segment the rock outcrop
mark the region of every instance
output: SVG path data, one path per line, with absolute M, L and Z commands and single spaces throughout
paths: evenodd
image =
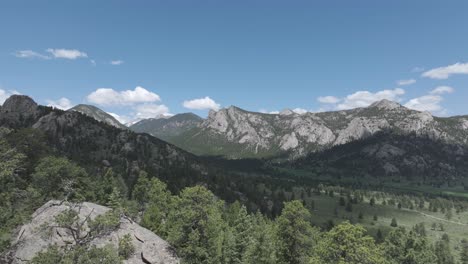
M 381 100 L 367 107 L 341 111 L 299 114 L 287 109 L 277 114 L 269 114 L 246 111 L 234 106 L 216 111 L 210 111 L 208 117 L 196 127 L 183 134 L 165 138 L 165 140 L 193 153 L 201 155 L 219 155 L 231 158 L 286 156 L 290 158 L 297 158 L 313 152 L 364 139 L 377 133 L 388 131 L 403 134 L 412 134 L 457 144 L 468 144 L 467 117 L 452 117 L 444 118 L 432 116 L 429 112 L 421 112 L 409 109 L 396 102 L 385 100 Z
M 53 245 L 61 247 L 69 247 L 74 245 L 75 241 L 70 231 L 57 225 L 55 218 L 58 215 L 69 209 L 75 210 L 78 213 L 79 221 L 85 223 L 83 237 L 88 236 L 89 228 L 87 222 L 95 218 L 108 212 L 110 208 L 88 202 L 77 204 L 52 200 L 45 204 L 34 213 L 30 222 L 21 227 L 10 251 L 8 255 L 8 262 L 13 264 L 28 263 L 37 253 L 42 251 Z M 120 223 L 117 228 L 100 236 L 92 237 L 88 243 L 99 248 L 109 244 L 117 248 L 119 247 L 119 239 L 128 234 L 136 251 L 123 263 L 130 264 L 150 263 L 155 264 L 174 264 L 180 262 L 174 251 L 168 243 L 155 234 L 132 221 L 124 217 L 120 217 Z

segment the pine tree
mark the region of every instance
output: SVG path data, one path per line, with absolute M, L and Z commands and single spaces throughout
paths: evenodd
M 468 242 L 466 243 L 462 243 L 462 246 L 460 256 L 460 260 L 462 264 L 468 264 Z
M 381 230 L 382 229 L 378 229 L 376 235 L 376 242 L 378 243 L 382 243 L 384 240 L 383 234 Z
M 380 247 L 376 246 L 374 240 L 370 237 L 365 235 L 366 231 L 362 226 L 357 226 L 353 225 L 348 222 L 345 222 L 337 226 L 327 233 L 324 236 L 319 242 L 309 263 L 315 264 L 330 263 L 363 264 L 382 264 L 387 263 L 384 256 L 383 252 Z
M 437 258 L 437 264 L 454 264 L 455 262 L 454 258 L 451 252 L 450 246 L 448 241 L 441 239 L 435 243 L 434 251 Z
M 388 259 L 393 263 L 436 264 L 436 257 L 433 248 L 426 237 L 420 236 L 412 231 L 408 232 L 402 227 L 398 227 L 388 233 L 382 247 L 383 248 Z
M 181 192 L 180 196 L 175 202 L 175 209 L 171 211 L 167 224 L 168 235 L 167 240 L 175 247 L 182 258 L 189 263 L 219 263 L 223 256 L 223 236 L 226 225 L 222 218 L 222 214 L 221 210 L 223 203 L 216 198 L 209 190 L 202 186 L 193 186 L 195 187 L 186 188 Z
M 108 206 L 116 211 L 120 211 L 122 208 L 122 197 L 120 192 L 118 188 L 116 187 L 114 187 L 112 192 L 109 197 L 109 200 L 107 204 Z
M 309 222 L 311 216 L 309 211 L 304 208 L 301 202 L 296 200 L 284 204 L 284 208 L 281 214 L 277 219 L 278 258 L 279 263 L 284 263 L 297 264 L 304 263 L 309 259 L 309 255 L 312 251 L 312 248 L 314 236 L 314 230 Z
M 132 196 L 138 203 L 141 208 L 144 209 L 144 205 L 148 202 L 149 198 L 150 182 L 148 178 L 148 174 L 146 172 L 142 171 L 139 174 L 137 182 L 134 187 L 132 192 Z
M 241 206 L 238 211 L 237 215 L 233 224 L 233 228 L 235 241 L 235 256 L 238 261 L 233 263 L 241 263 L 242 257 L 244 255 L 248 245 L 251 239 L 252 233 L 252 220 L 245 206 Z
M 168 191 L 165 183 L 154 177 L 149 183 L 146 195 L 144 195 L 148 201 L 145 212 L 144 212 L 142 221 L 142 225 L 147 228 L 164 238 L 168 237 L 167 236 L 167 220 L 173 206 L 174 206 L 173 199 L 170 192 Z
M 395 218 L 392 218 L 390 226 L 393 227 L 397 227 L 398 226 L 397 221 Z
M 259 213 L 254 215 L 253 223 L 252 234 L 250 242 L 249 242 L 242 260 L 242 263 L 249 264 L 266 264 L 277 263 L 276 254 L 276 239 L 273 224 L 267 219 Z

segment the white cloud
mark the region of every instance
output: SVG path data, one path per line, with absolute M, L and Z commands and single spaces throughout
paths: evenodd
M 122 116 L 115 113 L 110 112 L 106 112 L 113 117 L 122 124 L 126 124 L 130 122 L 131 121 L 129 117 L 125 116 Z
M 451 87 L 447 86 L 440 86 L 438 87 L 437 87 L 433 90 L 430 92 L 430 94 L 435 95 L 440 95 L 448 93 L 453 93 L 454 91 L 455 90 Z
M 132 105 L 140 103 L 147 103 L 156 102 L 161 100 L 159 95 L 149 91 L 142 87 L 138 86 L 134 90 L 116 91 L 110 88 L 100 88 L 88 95 L 87 98 L 88 101 L 102 106 L 115 106 Z
M 298 114 L 304 114 L 308 112 L 308 110 L 301 108 L 296 108 L 292 109 L 292 111 Z
M 19 92 L 14 90 L 10 90 L 6 91 L 7 90 L 0 89 L 0 104 L 3 104 L 6 100 L 7 99 L 12 95 L 16 94 L 20 94 Z
M 423 73 L 422 76 L 425 77 L 433 79 L 446 79 L 450 77 L 450 75 L 459 74 L 468 74 L 468 63 L 456 63 L 451 65 L 443 67 L 432 69 Z
M 168 107 L 164 105 L 152 104 L 143 104 L 135 107 L 136 112 L 135 114 L 135 118 L 137 119 L 141 119 L 152 118 L 160 116 L 169 116 L 173 115 L 169 113 L 169 111 Z
M 63 97 L 57 100 L 46 100 L 47 106 L 56 108 L 64 110 L 67 110 L 73 107 L 73 105 L 71 101 L 68 99 Z
M 124 61 L 122 60 L 113 60 L 109 63 L 112 65 L 120 65 L 124 63 Z
M 368 91 L 359 91 L 349 95 L 344 98 L 340 104 L 336 105 L 335 109 L 341 110 L 350 109 L 360 107 L 366 107 L 377 101 L 385 99 L 393 101 L 401 101 L 401 96 L 405 94 L 405 90 L 400 88 L 396 88 L 392 90 L 384 90 L 373 93 Z
M 442 105 L 441 107 L 440 103 L 443 99 L 441 96 L 437 95 L 425 95 L 420 97 L 409 100 L 404 106 L 408 108 L 420 111 L 424 111 L 435 112 L 442 110 Z
M 454 91 L 453 87 L 443 86 L 439 86 L 428 93 L 430 94 L 425 95 L 409 100 L 404 106 L 408 108 L 420 111 L 428 111 L 434 114 L 439 115 L 444 115 L 449 111 L 444 108 L 441 104 L 444 99 L 442 95 L 444 94 L 453 93 Z
M 414 79 L 408 79 L 406 80 L 401 80 L 397 81 L 397 85 L 402 86 L 410 85 L 416 83 L 416 80 Z
M 281 112 L 277 111 L 269 111 L 265 109 L 260 109 L 259 112 L 265 114 L 278 114 Z
M 320 103 L 331 104 L 335 104 L 339 102 L 340 100 L 340 99 L 334 96 L 324 96 L 322 97 L 318 97 L 318 99 L 317 99 Z
M 27 58 L 31 59 L 35 58 L 42 59 L 50 59 L 50 57 L 39 53 L 31 50 L 23 50 L 19 51 L 16 51 L 13 55 L 19 58 Z
M 52 49 L 50 48 L 45 51 L 49 52 L 55 58 L 71 59 L 72 60 L 79 58 L 87 58 L 88 56 L 86 53 L 75 49 Z
M 216 111 L 220 109 L 220 104 L 217 103 L 209 97 L 207 95 L 207 97 L 196 99 L 184 101 L 183 104 L 184 107 L 190 109 L 198 110 L 202 110 L 211 109 Z

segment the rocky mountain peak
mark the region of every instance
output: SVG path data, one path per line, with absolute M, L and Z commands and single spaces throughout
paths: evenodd
M 368 107 L 371 108 L 377 108 L 385 110 L 393 110 L 402 107 L 399 103 L 385 99 L 375 102 Z
M 27 96 L 23 95 L 12 95 L 5 101 L 2 107 L 2 112 L 7 113 L 22 113 L 20 114 L 32 113 L 36 110 L 38 105 L 37 104 L 33 99 Z
M 291 109 L 283 109 L 279 114 L 283 116 L 287 116 L 295 114 Z
M 110 114 L 102 110 L 97 107 L 90 105 L 82 104 L 80 104 L 70 109 L 69 111 L 76 111 L 100 121 L 121 129 L 126 129 L 127 127 L 122 124 Z

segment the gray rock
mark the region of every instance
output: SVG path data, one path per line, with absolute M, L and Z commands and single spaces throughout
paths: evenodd
M 39 252 L 44 250 L 53 244 L 63 247 L 75 244 L 75 242 L 72 236 L 67 229 L 56 227 L 54 217 L 66 210 L 70 208 L 76 210 L 79 214 L 80 221 L 86 222 L 86 218 L 94 219 L 97 216 L 105 213 L 110 210 L 109 208 L 88 202 L 77 204 L 52 200 L 45 204 L 34 213 L 30 222 L 22 226 L 13 244 L 12 250 L 9 254 L 11 263 L 15 264 L 26 263 L 34 257 Z M 121 217 L 118 229 L 104 235 L 93 238 L 89 243 L 98 247 L 102 247 L 109 244 L 118 249 L 119 238 L 129 233 L 136 252 L 128 259 L 123 262 L 127 264 L 145 263 L 160 264 L 171 264 L 180 262 L 174 251 L 168 243 L 155 234 L 132 221 L 124 217 Z M 90 231 L 86 226 L 84 232 Z

